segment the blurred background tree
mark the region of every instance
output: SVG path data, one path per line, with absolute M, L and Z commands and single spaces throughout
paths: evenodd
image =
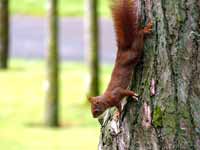
M 8 63 L 9 47 L 9 0 L 0 0 L 0 69 L 5 69 L 8 67 Z
M 86 44 L 85 48 L 86 57 L 85 55 L 86 62 L 88 66 L 89 70 L 88 87 L 87 96 L 94 96 L 99 95 L 99 80 L 100 76 L 99 61 L 99 27 L 98 4 L 99 0 L 85 0 L 85 36 Z
M 59 126 L 59 60 L 58 35 L 58 12 L 57 8 L 58 4 L 58 0 L 49 0 L 48 3 L 49 8 L 48 12 L 49 26 L 49 34 L 48 39 L 49 37 L 48 46 L 47 58 L 46 71 L 46 113 L 46 125 L 51 126 Z

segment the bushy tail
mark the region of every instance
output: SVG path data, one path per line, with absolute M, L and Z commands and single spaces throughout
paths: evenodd
M 138 7 L 136 1 L 137 0 L 113 0 L 111 7 L 114 24 L 116 35 L 118 48 L 123 50 L 128 49 L 131 47 L 132 43 L 136 37 L 136 36 L 138 29 L 138 20 L 137 12 Z

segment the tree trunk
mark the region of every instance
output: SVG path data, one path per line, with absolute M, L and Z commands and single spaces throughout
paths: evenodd
M 58 95 L 59 89 L 58 79 L 59 69 L 58 65 L 59 63 L 58 44 L 58 17 L 57 6 L 58 0 L 49 0 L 49 36 L 47 58 L 47 72 L 46 85 L 47 89 L 46 94 L 46 125 L 53 126 L 58 126 L 59 124 L 59 99 Z
M 8 61 L 9 47 L 9 0 L 0 0 L 0 68 L 2 69 L 6 69 L 8 65 Z
M 132 82 L 132 87 L 140 96 L 139 101 L 136 103 L 128 99 L 123 111 L 122 115 L 118 121 L 112 120 L 112 113 L 108 112 L 101 123 L 102 127 L 101 132 L 99 147 L 100 150 L 132 150 L 139 149 L 143 150 L 148 149 L 154 150 L 158 149 L 177 150 L 182 149 L 189 150 L 191 149 L 200 150 L 200 1 L 194 0 L 187 1 L 183 0 L 172 0 L 168 1 L 160 0 L 141 0 L 141 11 L 144 19 L 151 17 L 154 23 L 153 37 L 145 42 L 144 54 L 140 63 L 136 66 L 134 76 Z
M 86 0 L 85 20 L 85 32 L 86 38 L 85 36 L 86 44 L 86 60 L 89 67 L 89 79 L 88 83 L 87 83 L 89 87 L 88 86 L 87 96 L 92 96 L 99 95 L 99 34 L 98 15 L 98 9 L 97 11 L 98 5 L 98 0 Z

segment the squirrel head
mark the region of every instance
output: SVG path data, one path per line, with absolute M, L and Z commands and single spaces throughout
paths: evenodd
M 94 97 L 89 97 L 88 99 L 91 104 L 91 111 L 94 118 L 97 118 L 98 117 L 105 112 L 106 108 L 106 106 L 104 102 L 104 98 L 101 96 L 98 96 Z

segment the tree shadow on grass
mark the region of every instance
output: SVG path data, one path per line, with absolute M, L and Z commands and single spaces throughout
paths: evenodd
M 28 123 L 26 123 L 25 126 L 31 128 L 56 128 L 54 129 L 68 128 L 76 126 L 79 126 L 77 124 L 69 123 L 60 123 L 59 126 L 49 126 L 44 123 L 38 122 L 39 123 L 34 122 L 36 123 L 30 122 Z

